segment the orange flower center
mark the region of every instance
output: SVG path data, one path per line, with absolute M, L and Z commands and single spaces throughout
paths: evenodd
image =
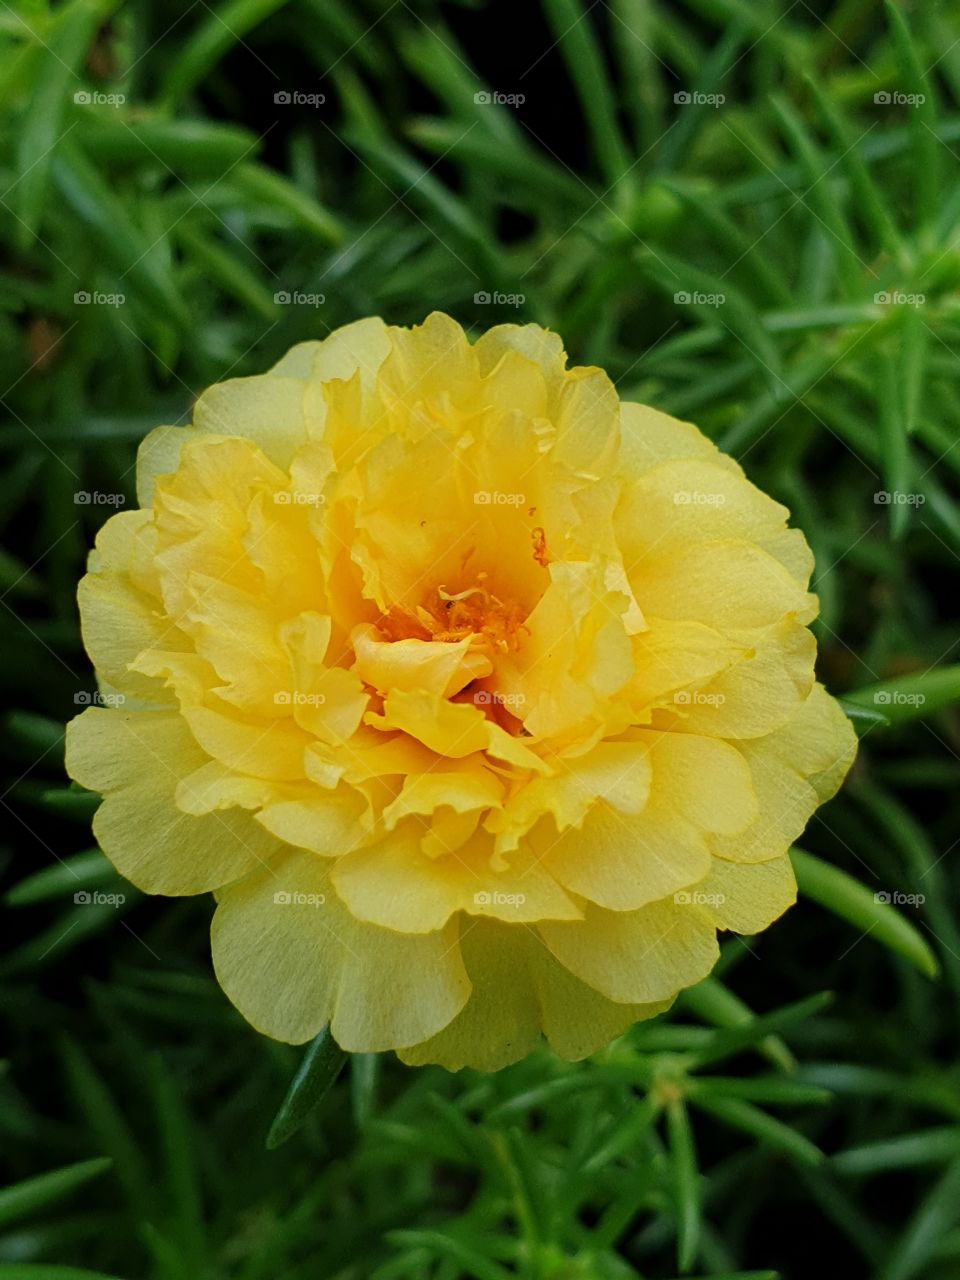
M 486 586 L 488 574 L 479 572 L 475 585 L 456 592 L 448 591 L 443 584 L 435 588 L 411 611 L 395 605 L 378 623 L 379 629 L 390 640 L 414 638 L 444 642 L 457 642 L 471 635 L 484 647 L 502 652 L 515 651 L 520 647 L 522 633 L 527 630 L 524 623 L 526 611 L 513 601 L 501 599 Z

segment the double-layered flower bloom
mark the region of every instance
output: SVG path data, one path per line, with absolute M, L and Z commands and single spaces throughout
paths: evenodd
M 437 313 L 411 331 L 368 319 L 292 349 L 267 375 L 216 384 L 198 399 L 191 427 L 160 427 L 142 443 L 138 465 L 139 510 L 117 513 L 104 525 L 79 592 L 84 640 L 104 689 L 124 696 L 117 706 L 90 708 L 69 726 L 67 760 L 72 777 L 105 796 L 93 825 L 102 848 L 122 874 L 151 894 L 217 893 L 211 943 L 219 983 L 255 1028 L 284 1041 L 305 1042 L 326 1024 L 347 1051 L 396 1050 L 406 1062 L 496 1068 L 527 1054 L 541 1036 L 571 1060 L 589 1054 L 711 971 L 720 929 L 753 934 L 781 914 L 796 896 L 787 847 L 848 770 L 855 743 L 843 713 L 815 680 L 810 550 L 786 513 L 693 427 L 619 397 L 601 369 L 568 368 L 559 338 L 533 325 L 495 327 L 472 345 L 452 319 Z

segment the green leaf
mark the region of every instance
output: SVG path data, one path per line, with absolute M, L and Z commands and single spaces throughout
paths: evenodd
M 224 180 L 245 199 L 258 206 L 266 206 L 288 217 L 292 223 L 320 241 L 333 245 L 341 245 L 346 239 L 346 229 L 338 218 L 284 177 L 257 163 L 244 162 L 237 165 L 230 171 L 229 178 Z
M 837 698 L 839 705 L 853 725 L 856 732 L 861 737 L 873 729 L 889 727 L 891 720 L 881 710 L 858 705 L 847 698 Z
M 710 976 L 681 994 L 679 1001 L 682 1007 L 687 1007 L 705 1021 L 722 1028 L 749 1027 L 757 1016 L 742 1000 L 721 983 L 716 976 Z M 796 1069 L 796 1060 L 786 1045 L 775 1036 L 765 1036 L 758 1045 L 758 1050 L 771 1062 L 786 1072 Z
M 851 1175 L 883 1174 L 892 1169 L 913 1168 L 960 1158 L 960 1126 L 945 1126 L 899 1137 L 879 1140 L 846 1149 L 833 1157 L 831 1163 L 838 1172 Z
M 53 177 L 62 197 L 120 276 L 120 280 L 129 284 L 131 294 L 179 329 L 188 330 L 191 325 L 190 311 L 171 277 L 159 264 L 153 243 L 132 221 L 113 190 L 78 148 L 65 144 L 59 149 L 53 165 Z
M 81 890 L 91 891 L 103 889 L 108 885 L 120 882 L 117 873 L 99 849 L 94 849 L 72 856 L 39 871 L 21 881 L 7 892 L 4 899 L 8 906 L 15 907 L 29 906 Z
M 231 0 L 214 8 L 205 7 L 207 16 L 179 50 L 166 83 L 165 100 L 170 107 L 176 108 L 190 92 L 205 79 L 213 67 L 235 44 L 243 42 L 243 37 L 286 4 L 289 0 Z M 271 68 L 257 55 L 253 54 L 259 64 L 257 83 L 268 102 L 272 100 L 273 92 L 285 88 Z
M 916 928 L 880 894 L 868 888 L 848 874 L 797 848 L 792 848 L 790 853 L 800 892 L 847 921 L 878 942 L 904 957 L 928 978 L 935 978 L 940 970 L 936 957 Z
M 914 95 L 920 101 L 907 107 L 912 146 L 913 178 L 915 221 L 929 225 L 935 220 L 939 181 L 941 144 L 934 133 L 937 122 L 933 85 L 923 66 L 920 53 L 899 7 L 890 0 L 885 0 L 885 6 L 903 85 L 895 86 L 903 93 Z
M 677 1264 L 681 1272 L 689 1272 L 698 1252 L 701 1222 L 699 1176 L 694 1142 L 688 1114 L 682 1099 L 674 1098 L 668 1104 L 666 1110 L 668 1140 L 671 1159 L 672 1179 L 677 1227 Z
M 422 1247 L 432 1255 L 452 1261 L 477 1280 L 515 1280 L 516 1272 L 505 1268 L 485 1256 L 477 1249 L 441 1231 L 422 1229 L 403 1229 L 390 1232 L 387 1238 L 392 1244 L 414 1248 Z
M 84 1052 L 66 1036 L 61 1043 L 69 1082 L 84 1120 L 100 1146 L 111 1156 L 117 1178 L 125 1191 L 130 1209 L 138 1215 L 148 1216 L 150 1209 L 150 1180 L 141 1146 L 122 1110 Z
M 21 248 L 27 248 L 35 238 L 47 197 L 52 156 L 60 140 L 75 127 L 75 121 L 64 131 L 63 122 L 74 93 L 82 88 L 78 73 L 97 27 L 116 3 L 106 4 L 93 0 L 73 0 L 72 4 L 60 10 L 47 38 L 41 42 L 43 47 L 25 115 L 25 123 L 17 138 L 17 178 L 9 193 L 14 191 L 19 220 L 18 233 Z
M 0 1227 L 30 1214 L 52 1202 L 60 1199 L 110 1168 L 112 1161 L 108 1158 L 98 1158 L 76 1163 L 0 1189 Z
M 821 992 L 815 995 L 787 1005 L 769 1014 L 754 1017 L 749 1023 L 715 1033 L 703 1048 L 693 1050 L 689 1059 L 690 1069 L 696 1069 L 758 1046 L 768 1035 L 805 1020 L 825 1008 L 833 998 L 831 992 Z
M 256 135 L 244 128 L 201 120 L 171 120 L 156 116 L 129 118 L 121 114 L 115 122 L 96 117 L 83 129 L 82 144 L 85 154 L 95 161 L 127 166 L 139 165 L 167 167 L 178 174 L 195 170 L 208 181 L 257 151 L 259 144 Z
M 158 1055 L 147 1057 L 147 1075 L 159 1123 L 165 1169 L 164 1185 L 171 1198 L 173 1209 L 174 1234 L 180 1274 L 203 1275 L 205 1267 L 204 1215 L 195 1152 L 195 1130 L 187 1114 L 173 1078 Z
M 776 1148 L 801 1163 L 816 1167 L 826 1159 L 820 1149 L 794 1129 L 773 1118 L 758 1108 L 742 1100 L 716 1097 L 707 1093 L 699 1093 L 689 1098 L 694 1105 L 708 1112 L 724 1122 L 749 1134 L 765 1144 Z
M 307 1048 L 280 1107 L 273 1120 L 266 1141 L 267 1148 L 273 1149 L 285 1142 L 302 1126 L 335 1081 L 348 1056 L 336 1043 L 326 1027 L 315 1038 Z
M 358 1053 L 351 1055 L 350 1074 L 351 1098 L 354 1120 L 359 1129 L 375 1114 L 380 1064 L 380 1055 L 376 1053 Z
M 689 1077 L 684 1084 L 684 1092 L 690 1096 L 706 1094 L 713 1096 L 735 1097 L 761 1104 L 794 1105 L 824 1104 L 833 1100 L 833 1095 L 829 1090 L 796 1081 L 787 1077 L 775 1075 L 749 1077 L 745 1078 L 709 1075 L 702 1077 Z
M 574 82 L 596 155 L 609 188 L 615 188 L 632 166 L 618 125 L 616 101 L 600 47 L 591 27 L 592 10 L 585 10 L 579 0 L 544 0 L 544 7 L 553 35 Z
M 881 455 L 891 537 L 896 541 L 903 537 L 909 524 L 910 514 L 909 496 L 914 488 L 912 477 L 914 473 L 908 440 L 901 390 L 902 372 L 894 361 L 878 353 L 876 357 L 876 374 L 879 392 L 877 405 L 882 446 Z M 878 516 L 884 510 L 880 505 L 877 509 Z
M 906 1229 L 891 1250 L 886 1264 L 879 1273 L 878 1280 L 906 1280 L 932 1274 L 928 1266 L 939 1243 L 946 1231 L 955 1225 L 960 1215 L 960 1158 L 950 1164 L 933 1188 L 919 1204 Z
M 931 667 L 929 670 L 886 680 L 845 694 L 846 701 L 855 705 L 876 708 L 893 724 L 899 724 L 926 717 L 960 702 L 960 664 Z

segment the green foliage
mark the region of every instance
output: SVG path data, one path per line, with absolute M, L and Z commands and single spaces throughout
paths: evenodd
M 0 7 L 0 445 L 5 471 L 0 578 L 6 829 L 2 851 L 8 944 L 0 966 L 4 1035 L 12 1065 L 0 1079 L 0 1145 L 9 1166 L 0 1197 L 0 1280 L 459 1280 L 604 1280 L 838 1274 L 896 1280 L 953 1280 L 960 1272 L 960 938 L 954 853 L 960 797 L 956 597 L 960 307 L 960 31 L 948 6 L 841 0 L 826 7 L 737 0 L 544 0 L 539 9 L 336 0 L 14 1 Z M 474 332 L 503 320 L 536 320 L 559 330 L 574 361 L 605 366 L 623 395 L 696 421 L 792 512 L 816 554 L 821 679 L 844 698 L 862 745 L 846 789 L 811 825 L 795 861 L 804 901 L 760 940 L 728 940 L 715 975 L 589 1062 L 563 1065 L 544 1050 L 496 1076 L 406 1070 L 391 1057 L 354 1056 L 345 1070 L 324 1039 L 304 1053 L 257 1037 L 230 1008 L 209 972 L 207 901 L 145 900 L 89 846 L 90 798 L 64 780 L 61 727 L 95 689 L 79 638 L 73 590 L 97 527 L 117 502 L 133 503 L 133 450 L 150 426 L 186 419 L 196 393 L 213 380 L 261 371 L 293 344 L 371 312 L 404 324 L 447 309 Z

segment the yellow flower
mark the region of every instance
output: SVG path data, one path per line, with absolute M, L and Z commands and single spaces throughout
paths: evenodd
M 410 331 L 368 319 L 292 349 L 267 375 L 219 383 L 199 397 L 191 427 L 160 427 L 144 440 L 137 465 L 140 510 L 117 513 L 104 525 L 79 592 L 84 640 L 102 685 L 120 705 L 90 708 L 68 726 L 67 765 L 74 779 L 104 795 L 93 829 L 120 872 L 149 893 L 217 893 L 212 956 L 221 986 L 254 1027 L 277 1039 L 303 1043 L 327 1024 L 347 1051 L 397 1050 L 404 1061 L 495 1069 L 528 1053 L 542 1034 L 563 1058 L 588 1055 L 712 970 L 719 929 L 753 934 L 779 916 L 796 897 L 787 849 L 817 805 L 836 792 L 855 751 L 843 713 L 815 680 L 810 550 L 788 516 L 692 426 L 619 398 L 601 369 L 567 368 L 560 339 L 534 325 L 494 327 L 471 346 L 458 324 L 437 313 Z

